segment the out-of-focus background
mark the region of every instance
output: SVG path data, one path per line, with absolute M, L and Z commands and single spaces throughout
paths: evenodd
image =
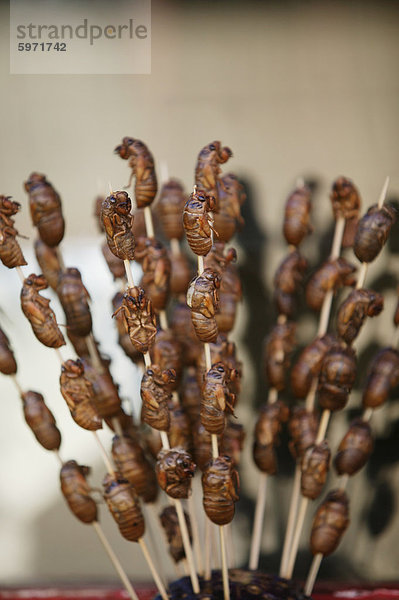
M 159 167 L 161 163 L 190 190 L 198 151 L 215 138 L 233 149 L 234 156 L 223 170 L 235 172 L 247 187 L 248 201 L 244 209 L 247 225 L 236 241 L 246 295 L 233 338 L 237 341 L 245 367 L 243 390 L 238 415 L 249 427 L 242 480 L 245 511 L 241 510 L 234 528 L 238 564 L 246 564 L 257 473 L 251 462 L 251 434 L 257 405 L 266 398 L 267 388 L 260 374 L 261 341 L 276 317 L 270 301 L 273 272 L 287 249 L 281 231 L 284 203 L 299 176 L 312 183 L 314 233 L 303 246 L 314 265 L 330 232 L 331 212 L 328 197 L 332 181 L 341 174 L 352 178 L 361 193 L 364 209 L 376 200 L 386 176 L 390 175 L 389 199 L 399 195 L 399 75 L 399 6 L 397 2 L 339 1 L 152 1 L 152 75 L 121 76 L 9 75 L 9 11 L 7 2 L 1 2 L 0 100 L 2 129 L 1 191 L 23 204 L 16 221 L 18 230 L 31 239 L 21 241 L 29 265 L 24 272 L 38 270 L 30 245 L 34 237 L 23 183 L 32 171 L 44 172 L 61 195 L 67 228 L 62 247 L 66 264 L 78 267 L 93 299 L 95 334 L 106 353 L 114 357 L 112 371 L 127 405 L 137 412 L 139 374 L 119 350 L 112 325 L 110 300 L 116 290 L 99 251 L 101 240 L 93 215 L 94 196 L 126 185 L 129 175 L 127 164 L 112 153 L 125 134 L 146 141 Z M 21 402 L 9 378 L 0 377 L 2 417 L 0 421 L 0 584 L 72 579 L 111 580 L 115 575 L 91 528 L 76 522 L 59 493 L 57 460 L 39 446 L 23 420 Z M 372 579 L 397 579 L 398 491 L 391 485 L 399 470 L 397 445 L 392 440 L 398 415 L 397 402 L 391 402 L 384 417 L 376 417 L 378 462 L 350 488 L 353 498 L 352 524 L 326 576 Z M 18 377 L 22 387 L 41 391 L 55 414 L 63 435 L 61 455 L 93 466 L 93 480 L 99 488 L 104 470 L 90 436 L 73 424 L 58 389 L 59 364 L 54 353 L 38 344 L 19 308 L 20 281 L 15 273 L 2 268 L 0 272 L 0 321 L 11 341 L 19 366 Z M 289 492 L 293 465 L 286 456 L 280 484 L 271 483 L 266 530 L 262 543 L 262 568 L 276 567 Z M 388 273 L 385 312 L 359 339 L 360 349 L 371 341 L 380 346 L 390 341 L 398 261 L 394 246 L 384 252 L 370 272 L 370 282 Z M 101 521 L 130 575 L 142 578 L 149 577 L 136 546 L 120 539 L 103 503 L 100 507 Z M 302 322 L 303 344 L 311 340 L 316 317 L 307 315 Z M 305 549 L 298 576 L 303 576 L 311 558 Z M 49 292 L 56 313 L 63 319 L 55 298 Z M 99 433 L 106 445 L 112 436 L 106 431 Z M 165 560 L 165 570 L 173 575 L 171 564 Z M 337 418 L 343 428 L 347 417 Z

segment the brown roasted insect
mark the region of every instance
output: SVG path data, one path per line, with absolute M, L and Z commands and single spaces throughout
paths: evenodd
M 93 392 L 92 386 L 88 379 L 84 376 L 84 368 L 83 363 L 79 359 L 75 361 L 70 359 L 62 364 L 60 380 L 60 386 L 61 392 L 69 408 L 72 417 L 77 424 L 83 428 L 89 430 L 96 430 L 102 428 L 102 421 L 94 405 Z
M 27 264 L 19 244 L 16 239 L 18 232 L 14 226 L 14 219 L 12 218 L 19 210 L 21 205 L 18 203 L 11 200 L 8 196 L 0 195 L 0 259 L 6 267 L 11 268 Z
M 89 359 L 82 357 L 81 362 L 83 363 L 85 375 L 91 384 L 93 389 L 93 402 L 99 416 L 103 419 L 112 417 L 118 414 L 121 407 L 121 400 L 118 393 L 118 387 L 114 382 L 108 367 L 109 363 L 103 359 L 102 372 L 95 368 Z
M 197 337 L 204 343 L 215 342 L 218 334 L 217 324 L 215 317 L 219 301 L 219 296 L 220 278 L 212 269 L 205 269 L 202 274 L 193 279 L 189 287 L 187 294 L 187 304 L 192 310 L 191 315 L 193 324 Z
M 275 447 L 279 442 L 278 437 L 282 427 L 282 423 L 288 421 L 289 409 L 280 401 L 263 405 L 259 413 L 254 432 L 253 455 L 254 461 L 259 470 L 273 476 L 277 471 L 277 459 L 275 451 Z
M 180 392 L 180 397 L 182 405 L 191 425 L 192 426 L 197 419 L 199 414 L 202 394 L 201 389 L 198 383 L 195 367 L 189 366 L 185 371 Z
M 337 472 L 340 475 L 346 474 L 351 476 L 358 472 L 366 463 L 372 452 L 373 448 L 373 440 L 371 428 L 368 422 L 358 418 L 351 423 L 348 431 L 340 443 L 334 461 L 334 465 Z
M 29 321 L 35 335 L 39 341 L 48 347 L 58 348 L 66 343 L 60 330 L 57 325 L 55 315 L 50 306 L 50 300 L 40 295 L 39 291 L 46 289 L 48 286 L 47 282 L 43 275 L 30 274 L 24 281 L 21 292 L 21 307 L 23 312 Z
M 187 301 L 183 300 L 176 303 L 172 310 L 170 325 L 177 339 L 180 343 L 182 348 L 182 360 L 184 365 L 195 365 L 197 359 L 202 352 L 203 354 L 203 347 L 197 336 L 192 322 L 191 311 L 186 302 Z
M 129 541 L 138 542 L 143 536 L 145 532 L 145 522 L 141 511 L 139 499 L 131 484 L 125 479 L 119 476 L 114 476 L 107 474 L 103 481 L 104 492 L 103 496 L 122 536 Z
M 131 201 L 126 191 L 118 191 L 113 193 L 103 201 L 101 209 L 101 218 L 104 228 L 108 245 L 112 253 L 117 257 L 123 260 L 133 260 L 135 251 L 135 239 L 132 231 L 133 217 L 131 214 Z
M 343 176 L 336 179 L 333 183 L 330 198 L 335 219 L 342 217 L 346 220 L 357 218 L 360 209 L 361 199 L 358 191 L 351 180 Z
M 353 274 L 357 269 L 341 256 L 339 258 L 325 261 L 321 266 L 311 277 L 306 287 L 306 301 L 309 307 L 316 311 L 320 311 L 325 297 L 328 291 L 336 291 L 339 287 L 352 285 L 356 282 Z
M 301 463 L 301 492 L 303 496 L 312 500 L 316 499 L 321 493 L 326 480 L 330 465 L 331 453 L 326 439 L 320 443 L 309 447 L 304 454 Z
M 290 435 L 291 439 L 289 443 L 289 448 L 295 460 L 302 460 L 303 457 L 308 448 L 314 445 L 317 435 L 319 422 L 316 411 L 309 411 L 303 407 L 297 406 L 292 410 L 288 425 Z
M 53 290 L 56 290 L 62 269 L 58 256 L 56 248 L 49 247 L 39 238 L 35 240 L 34 245 L 35 255 L 42 272 L 48 283 Z
M 112 253 L 107 242 L 103 242 L 105 243 L 101 246 L 102 254 L 113 277 L 114 281 L 118 279 L 124 279 L 126 275 L 124 263 L 123 261 Z
M 182 448 L 177 447 L 169 449 L 163 449 L 159 452 L 156 465 L 156 474 L 159 485 L 170 497 L 177 499 L 186 499 L 190 496 L 191 488 L 191 479 L 193 478 L 196 466 L 188 452 Z
M 239 498 L 239 480 L 237 471 L 234 466 L 232 460 L 226 456 L 220 456 L 211 460 L 202 475 L 203 499 L 203 503 L 204 509 L 209 519 L 214 523 L 218 525 L 225 525 L 231 522 L 234 516 L 235 510 L 235 503 Z
M 170 294 L 176 296 L 187 293 L 188 286 L 193 276 L 193 269 L 186 255 L 180 252 L 174 254 L 172 250 L 169 254 L 169 257 L 171 266 L 170 281 L 169 280 L 170 288 Z
M 195 171 L 195 182 L 199 189 L 203 189 L 208 193 L 214 196 L 217 202 L 218 194 L 217 184 L 221 170 L 219 165 L 225 163 L 232 155 L 232 151 L 227 147 L 222 147 L 220 141 L 214 141 L 205 146 L 200 152 L 198 156 Z
M 168 405 L 171 399 L 170 385 L 175 376 L 175 372 L 171 370 L 162 371 L 159 366 L 154 364 L 147 368 L 143 376 L 141 383 L 141 391 L 142 405 L 141 420 L 157 430 L 164 431 L 168 431 L 170 426 L 170 417 Z
M 175 379 L 171 383 L 170 389 L 175 391 L 180 383 L 182 371 L 182 350 L 181 345 L 171 329 L 167 329 L 165 330 L 159 330 L 156 335 L 154 344 L 151 349 L 150 355 L 151 357 L 151 361 L 159 366 L 161 370 L 172 369 L 175 371 Z
M 25 420 L 28 425 L 31 429 L 39 443 L 46 449 L 51 451 L 59 449 L 61 444 L 61 434 L 56 425 L 55 419 L 51 411 L 46 405 L 43 397 L 40 393 L 32 391 L 28 391 L 21 394 L 21 398 L 23 403 L 23 409 Z
M 283 233 L 287 243 L 297 247 L 301 242 L 313 229 L 310 223 L 311 199 L 311 194 L 310 189 L 306 186 L 302 186 L 297 188 L 291 193 L 286 202 L 285 208 L 283 228 Z
M 221 362 L 228 368 L 236 371 L 234 378 L 229 378 L 227 382 L 230 391 L 236 395 L 236 402 L 240 392 L 242 372 L 242 363 L 237 359 L 236 352 L 236 347 L 235 343 L 228 340 L 226 334 L 219 334 L 215 343 L 210 343 L 209 346 L 211 357 L 211 365 L 217 362 Z M 204 382 L 204 378 L 207 371 L 205 357 L 205 353 L 201 352 L 197 360 L 197 378 L 199 386 L 202 388 Z
M 163 231 L 167 239 L 182 239 L 184 235 L 184 230 L 182 220 L 182 214 L 187 198 L 182 184 L 177 180 L 172 178 L 163 184 L 156 205 L 155 210 L 160 220 Z
M 30 175 L 28 179 L 24 184 L 25 190 L 28 192 L 32 222 L 38 229 L 39 236 L 45 244 L 51 247 L 58 246 L 62 240 L 64 235 L 65 225 L 62 213 L 62 209 L 60 196 L 53 187 L 47 180 L 45 175 L 34 172 Z
M 335 411 L 343 408 L 346 404 L 356 377 L 356 356 L 354 350 L 350 347 L 343 348 L 338 345 L 332 347 L 326 354 L 323 361 L 320 373 L 318 388 L 318 400 L 321 407 L 325 410 Z
M 243 425 L 239 423 L 233 422 L 231 418 L 226 419 L 226 425 L 223 433 L 221 447 L 221 454 L 230 457 L 235 467 L 238 467 L 240 462 L 241 455 L 243 448 L 246 435 Z
M 8 338 L 2 329 L 0 329 L 0 372 L 6 375 L 15 375 L 17 371 L 17 364 L 15 360 L 13 352 L 10 347 L 10 343 Z
M 201 471 L 204 471 L 212 456 L 212 440 L 211 435 L 202 424 L 199 416 L 192 426 L 193 446 L 193 457 L 196 464 Z M 221 436 L 218 436 L 218 447 L 220 447 L 221 441 Z
M 214 228 L 218 235 L 219 242 L 228 242 L 234 235 L 238 227 L 242 227 L 244 223 L 241 213 L 241 207 L 246 199 L 245 189 L 234 174 L 229 173 L 217 180 L 217 187 L 218 205 L 217 212 L 214 213 Z
M 143 354 L 147 352 L 154 342 L 156 331 L 156 319 L 154 314 L 151 300 L 147 298 L 144 290 L 140 287 L 135 286 L 128 289 L 125 293 L 121 305 L 113 314 L 114 317 L 121 312 L 123 321 L 132 343 L 138 351 L 142 352 Z
M 177 563 L 184 559 L 186 555 L 185 554 L 183 542 L 180 527 L 175 506 L 166 506 L 159 516 L 162 527 L 164 528 L 169 546 L 169 551 L 174 561 Z M 186 522 L 189 535 L 190 543 L 192 543 L 192 535 L 190 519 L 185 511 L 184 515 Z
M 121 436 L 115 435 L 112 442 L 112 455 L 118 472 L 131 483 L 139 496 L 143 498 L 144 502 L 149 503 L 155 502 L 158 491 L 158 487 L 154 469 L 147 459 L 139 443 L 127 434 Z
M 212 434 L 222 434 L 225 427 L 225 414 L 229 412 L 234 415 L 235 396 L 230 390 L 227 382 L 231 378 L 235 377 L 237 373 L 226 368 L 221 361 L 212 365 L 211 369 L 206 373 L 203 387 L 200 413 L 201 421 L 205 428 Z
M 330 492 L 319 507 L 316 513 L 313 521 L 310 541 L 311 549 L 313 555 L 320 554 L 327 556 L 334 552 L 340 542 L 343 535 L 349 524 L 349 500 L 344 490 L 337 489 Z
M 350 345 L 358 335 L 366 317 L 373 317 L 379 315 L 383 308 L 384 300 L 382 295 L 371 290 L 363 289 L 355 289 L 349 295 L 343 303 L 339 307 L 337 315 L 337 329 L 339 337 L 343 339 L 346 343 Z
M 286 315 L 289 319 L 294 316 L 296 309 L 297 297 L 299 289 L 303 281 L 304 275 L 308 266 L 307 260 L 300 254 L 298 250 L 294 250 L 285 257 L 277 269 L 274 278 L 274 300 L 279 314 Z
M 363 217 L 359 221 L 356 232 L 354 243 L 354 252 L 359 261 L 368 263 L 374 260 L 381 251 L 387 240 L 392 226 L 396 220 L 396 212 L 393 206 L 386 204 L 380 208 L 376 205 L 371 206 Z
M 330 334 L 325 335 L 317 338 L 302 350 L 298 358 L 291 371 L 291 387 L 294 394 L 297 398 L 305 398 L 309 392 L 313 379 L 318 377 L 324 357 L 327 352 L 332 346 L 336 342 L 336 338 Z
M 364 408 L 376 408 L 382 405 L 387 399 L 390 391 L 399 384 L 399 351 L 391 347 L 385 347 L 376 354 L 369 367 L 362 399 Z
M 112 299 L 112 303 L 118 334 L 118 342 L 125 354 L 135 363 L 142 362 L 142 354 L 132 343 L 128 332 L 125 325 L 125 320 L 122 312 L 118 311 L 122 304 L 123 300 L 123 293 L 117 292 Z
M 81 274 L 77 268 L 67 268 L 60 276 L 57 288 L 57 293 L 66 316 L 67 325 L 72 334 L 83 337 L 89 335 L 92 329 L 92 321 L 90 309 L 88 302 L 90 296 L 82 281 Z
M 91 489 L 85 478 L 91 473 L 89 467 L 79 465 L 75 460 L 70 460 L 63 464 L 60 473 L 61 490 L 71 510 L 78 519 L 84 523 L 89 524 L 97 521 L 97 505 L 90 495 Z
M 187 241 L 191 249 L 196 255 L 205 256 L 210 250 L 212 246 L 212 234 L 213 228 L 211 219 L 209 212 L 213 210 L 214 206 L 214 197 L 208 195 L 200 189 L 190 195 L 184 207 L 183 216 L 183 224 L 186 235 Z
M 142 264 L 143 274 L 140 284 L 152 302 L 154 309 L 157 311 L 165 309 L 169 296 L 171 265 L 167 250 L 161 243 L 153 238 L 140 238 L 136 250 L 136 259 Z
M 180 404 L 170 401 L 169 403 L 170 425 L 168 436 L 170 446 L 183 448 L 187 451 L 191 453 L 192 449 L 192 440 L 190 422 L 188 417 L 184 409 Z
M 135 177 L 135 185 L 134 190 L 136 203 L 138 208 L 144 208 L 150 205 L 153 201 L 156 195 L 158 187 L 154 164 L 153 156 L 146 145 L 140 140 L 128 137 L 124 137 L 121 145 L 115 148 L 115 152 L 123 159 L 129 159 L 129 166 L 132 170 L 127 187 L 131 185 L 133 177 Z
M 290 362 L 290 357 L 295 344 L 295 340 L 296 324 L 290 320 L 285 322 L 277 323 L 273 328 L 271 332 L 266 338 L 264 346 L 264 366 L 266 377 L 270 385 L 279 391 L 284 389 L 286 377 Z

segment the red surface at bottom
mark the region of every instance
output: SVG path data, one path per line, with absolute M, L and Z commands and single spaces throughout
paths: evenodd
M 126 591 L 120 588 L 100 587 L 92 586 L 90 587 L 46 587 L 6 588 L 0 589 L 0 600 L 115 600 L 125 600 L 129 598 Z M 364 588 L 346 585 L 337 586 L 332 584 L 323 584 L 318 586 L 312 596 L 313 600 L 399 600 L 399 584 L 381 584 Z M 143 585 L 135 585 L 135 591 L 141 600 L 152 600 L 158 591 L 153 586 Z

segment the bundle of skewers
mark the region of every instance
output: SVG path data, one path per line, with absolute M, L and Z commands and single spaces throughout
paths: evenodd
M 272 586 L 276 594 L 301 597 L 301 592 L 290 585 L 307 507 L 322 494 L 332 457 L 327 437 L 330 418 L 345 407 L 356 377 L 355 339 L 367 318 L 378 316 L 383 307 L 383 296 L 365 287 L 367 267 L 381 252 L 395 219 L 395 210 L 385 202 L 387 181 L 378 202 L 359 220 L 360 195 L 350 180 L 341 177 L 333 183 L 331 198 L 336 225 L 330 256 L 307 280 L 305 294 L 309 307 L 320 315 L 317 333 L 290 370 L 290 361 L 295 345 L 297 298 L 305 286 L 308 262 L 299 249 L 302 242 L 311 232 L 311 191 L 301 180 L 286 202 L 283 231 L 289 250 L 276 271 L 274 301 L 277 312 L 276 324 L 265 342 L 264 361 L 269 390 L 255 426 L 252 457 L 260 473 L 248 573 L 231 569 L 232 523 L 239 494 L 238 468 L 246 433 L 234 415 L 241 389 L 242 366 L 231 338 L 242 291 L 236 265 L 237 251 L 228 244 L 243 222 L 240 209 L 246 198 L 244 188 L 235 175 L 220 173 L 233 152 L 216 141 L 200 150 L 195 168 L 193 191 L 187 196 L 179 181 L 169 178 L 165 164 L 159 195 L 153 155 L 142 141 L 126 137 L 114 151 L 132 168 L 127 188 L 96 199 L 94 214 L 103 237 L 102 254 L 119 289 L 110 302 L 110 327 L 116 326 L 120 346 L 140 374 L 141 415 L 139 424 L 123 406 L 110 366 L 94 335 L 89 296 L 78 268 L 65 266 L 60 246 L 65 230 L 60 196 L 43 175 L 33 172 L 25 183 L 33 223 L 39 235 L 33 246 L 42 274 L 28 274 L 14 219 L 21 206 L 6 196 L 0 196 L 0 258 L 6 267 L 17 270 L 21 283 L 20 305 L 39 343 L 55 349 L 60 364 L 60 390 L 74 423 L 92 434 L 104 464 L 103 498 L 123 537 L 139 545 L 162 599 L 168 599 L 168 585 L 145 535 L 157 505 L 163 504 L 158 523 L 174 563 L 184 565 L 184 594 L 235 595 L 234 586 L 261 586 Z M 374 410 L 382 405 L 399 380 L 399 354 L 397 349 L 399 308 L 394 315 L 395 333 L 391 346 L 381 350 L 372 362 L 363 396 L 363 413 L 349 426 L 333 462 L 340 481 L 317 509 L 310 536 L 310 548 L 314 557 L 304 591 L 310 596 L 322 558 L 333 553 L 349 523 L 349 498 L 345 490 L 347 483 L 366 463 L 373 447 L 370 421 Z M 71 512 L 82 522 L 93 526 L 130 598 L 138 597 L 99 523 L 99 509 L 89 481 L 90 469 L 74 459 L 61 459 L 61 433 L 41 393 L 22 389 L 17 378 L 17 366 L 7 334 L 0 330 L 0 371 L 14 382 L 23 403 L 25 420 L 41 445 L 59 459 L 61 491 Z M 296 467 L 279 577 L 269 580 L 257 573 L 263 528 L 268 478 L 276 475 L 278 435 L 287 423 L 291 437 L 290 446 Z M 49 286 L 55 291 L 66 317 L 65 337 L 47 298 L 40 293 Z M 346 286 L 355 287 L 337 309 L 335 326 L 329 325 L 334 296 Z M 107 450 L 97 433 L 103 426 L 113 431 L 112 447 Z M 294 401 L 288 406 L 278 395 L 287 387 L 289 371 Z M 341 247 L 352 247 L 360 265 L 359 269 L 341 255 Z M 130 262 L 139 262 L 141 278 L 136 284 Z M 66 337 L 75 354 L 74 358 L 65 357 Z M 197 481 L 201 471 L 202 495 Z

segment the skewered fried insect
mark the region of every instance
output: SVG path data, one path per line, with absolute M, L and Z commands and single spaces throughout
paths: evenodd
M 294 322 L 287 321 L 283 323 L 277 323 L 265 340 L 264 361 L 265 371 L 266 377 L 269 382 L 270 386 L 275 388 L 279 391 L 285 388 L 285 380 L 290 361 L 290 357 L 295 343 L 295 336 L 296 326 Z
M 101 209 L 101 218 L 104 228 L 108 245 L 112 253 L 117 257 L 123 260 L 133 260 L 135 248 L 135 239 L 132 231 L 133 217 L 131 214 L 131 201 L 126 191 L 116 191 L 104 200 Z
M 397 386 L 399 382 L 399 351 L 390 347 L 386 347 L 379 351 L 373 359 L 369 368 L 362 398 L 364 408 L 376 408 L 380 406 L 387 400 L 390 390 Z
M 157 430 L 164 431 L 168 431 L 170 426 L 170 417 L 168 405 L 171 399 L 170 385 L 175 376 L 175 372 L 171 370 L 162 371 L 158 365 L 153 364 L 145 370 L 141 383 L 141 397 L 143 402 L 141 416 L 141 420 Z
M 330 198 L 331 201 L 335 219 L 343 217 L 347 220 L 356 219 L 359 213 L 361 202 L 360 196 L 358 191 L 351 180 L 345 177 L 338 177 L 333 183 Z
M 173 369 L 175 373 L 175 379 L 171 383 L 170 389 L 173 390 L 177 389 L 181 379 L 182 369 L 182 348 L 171 329 L 167 329 L 165 330 L 159 330 L 156 335 L 154 344 L 151 349 L 151 353 L 150 353 L 152 362 L 158 365 L 162 370 Z
M 16 374 L 17 370 L 17 364 L 15 360 L 13 352 L 10 347 L 9 339 L 8 338 L 2 329 L 0 329 L 0 372 L 6 375 L 12 375 Z
M 278 313 L 285 315 L 290 319 L 294 316 L 296 308 L 296 296 L 301 285 L 308 266 L 307 260 L 300 254 L 298 250 L 289 253 L 283 260 L 276 271 L 274 278 L 274 301 L 276 305 Z
M 335 551 L 343 535 L 349 524 L 349 500 L 345 492 L 337 489 L 330 492 L 319 507 L 313 521 L 310 542 L 311 546 L 311 550 L 314 555 L 320 553 L 324 556 L 328 556 Z
M 286 202 L 285 208 L 283 228 L 283 233 L 287 243 L 295 246 L 299 245 L 306 235 L 312 232 L 313 229 L 310 223 L 311 199 L 310 189 L 306 186 L 302 186 L 297 188 L 291 193 Z
M 125 539 L 135 542 L 139 541 L 143 536 L 145 532 L 145 522 L 141 511 L 139 499 L 132 486 L 127 480 L 119 476 L 115 477 L 108 473 L 103 480 L 104 491 L 103 496 L 114 519 L 118 526 L 120 532 Z
M 190 454 L 182 448 L 177 447 L 169 449 L 163 449 L 159 452 L 156 465 L 156 474 L 159 485 L 170 497 L 178 499 L 188 499 L 191 489 L 191 480 L 194 475 L 196 465 L 192 460 Z
M 235 376 L 234 371 L 230 373 L 221 361 L 212 365 L 211 369 L 206 373 L 204 382 L 200 413 L 201 421 L 205 428 L 212 434 L 222 434 L 225 427 L 225 413 L 228 412 L 234 414 L 235 395 L 232 394 L 227 384 L 228 379 Z
M 138 442 L 134 440 L 131 436 L 125 433 L 123 436 L 114 436 L 112 443 L 112 455 L 117 469 L 120 474 L 131 483 L 139 496 L 143 498 L 144 502 L 149 503 L 155 502 L 158 492 L 158 488 L 154 470 L 145 455 L 143 450 Z
M 215 314 L 217 310 L 219 301 L 219 295 L 220 279 L 218 275 L 210 269 L 205 269 L 202 274 L 193 279 L 189 287 L 187 294 L 187 304 L 192 310 L 191 315 L 193 324 L 197 337 L 203 342 L 215 342 L 218 334 L 217 323 L 216 324 Z
M 328 291 L 336 291 L 339 287 L 352 285 L 356 282 L 353 274 L 357 269 L 341 256 L 339 258 L 325 261 L 321 266 L 311 277 L 306 287 L 306 302 L 311 309 L 318 311 L 321 309 L 324 299 Z
M 363 324 L 366 317 L 373 317 L 379 315 L 383 308 L 384 300 L 382 295 L 371 290 L 363 289 L 355 289 L 349 295 L 344 302 L 340 305 L 337 316 L 337 330 L 339 335 L 349 346 L 357 336 Z
M 21 292 L 21 307 L 23 312 L 29 321 L 35 335 L 39 341 L 48 347 L 58 348 L 66 343 L 60 330 L 57 325 L 55 315 L 49 305 L 50 300 L 40 295 L 39 291 L 48 288 L 47 282 L 43 275 L 30 274 L 24 281 Z
M 203 503 L 204 509 L 209 519 L 214 523 L 218 525 L 225 525 L 231 522 L 234 516 L 235 510 L 235 503 L 239 498 L 239 481 L 238 474 L 231 459 L 226 456 L 220 456 L 211 460 L 202 475 L 203 499 Z
M 82 361 L 84 368 L 85 375 L 92 385 L 93 391 L 93 403 L 99 415 L 102 419 L 106 418 L 110 418 L 118 414 L 121 407 L 121 401 L 119 397 L 117 385 L 114 382 L 108 367 L 110 362 L 103 360 L 103 372 L 100 373 L 92 364 L 89 359 L 83 357 Z
M 46 405 L 43 397 L 40 393 L 32 391 L 28 391 L 20 395 L 23 402 L 23 409 L 25 420 L 28 425 L 31 429 L 39 443 L 47 450 L 59 450 L 61 443 L 61 435 L 56 425 L 55 419 L 51 411 Z
M 123 296 L 122 304 L 113 314 L 114 317 L 121 312 L 126 330 L 129 334 L 130 339 L 135 348 L 143 354 L 147 352 L 154 342 L 156 331 L 156 319 L 154 314 L 151 300 L 147 298 L 144 290 L 140 287 L 135 286 L 128 289 Z
M 41 270 L 48 283 L 53 290 L 56 290 L 62 269 L 56 249 L 48 246 L 39 238 L 35 240 L 34 245 L 35 255 Z
M 80 271 L 76 268 L 67 268 L 60 276 L 57 288 L 57 292 L 66 317 L 67 325 L 72 334 L 83 337 L 89 335 L 92 329 L 92 321 L 91 314 L 88 302 L 90 296 L 87 290 L 83 284 Z
M 196 464 L 201 471 L 204 471 L 212 457 L 212 440 L 211 435 L 202 424 L 200 418 L 197 419 L 192 428 L 193 444 L 193 457 Z M 220 447 L 221 440 L 221 436 L 218 436 L 218 447 Z
M 136 250 L 136 259 L 142 263 L 143 275 L 140 284 L 145 290 L 147 295 L 151 299 L 154 309 L 157 311 L 165 309 L 169 295 L 169 286 L 171 269 L 171 265 L 166 248 L 158 241 L 153 238 L 140 238 Z
M 232 421 L 230 417 L 226 421 L 226 425 L 222 436 L 221 453 L 222 454 L 230 457 L 235 467 L 238 467 L 240 460 L 244 444 L 246 434 L 243 425 Z
M 217 184 L 221 170 L 219 165 L 225 163 L 232 155 L 232 151 L 227 147 L 222 147 L 220 141 L 214 141 L 205 146 L 200 152 L 197 158 L 197 162 L 195 170 L 195 182 L 198 188 L 202 189 L 214 196 L 217 202 L 218 194 Z
M 185 554 L 183 542 L 180 527 L 175 506 L 166 506 L 160 514 L 160 522 L 165 531 L 165 532 L 169 546 L 169 551 L 174 561 L 177 563 L 184 559 L 186 555 Z M 184 510 L 184 515 L 189 535 L 190 543 L 192 543 L 192 538 L 191 523 L 189 517 Z
M 219 242 L 227 242 L 232 238 L 236 231 L 237 227 L 243 226 L 244 222 L 240 210 L 242 205 L 246 199 L 246 195 L 243 186 L 234 174 L 230 173 L 220 178 L 217 183 L 218 208 L 214 215 L 214 228 L 218 235 Z
M 331 454 L 327 440 L 323 440 L 321 443 L 312 446 L 307 449 L 303 456 L 301 464 L 301 492 L 303 496 L 312 500 L 316 499 L 321 493 L 326 480 L 330 464 Z
M 355 380 L 356 374 L 356 358 L 354 350 L 350 347 L 343 348 L 339 346 L 336 346 L 327 352 L 323 360 L 320 375 L 318 387 L 318 398 L 320 406 L 326 410 L 334 411 L 342 409 L 345 405 Z
M 190 282 L 193 276 L 193 270 L 186 255 L 180 252 L 176 254 L 170 251 L 169 256 L 171 267 L 170 280 L 169 282 L 171 295 L 177 296 L 181 294 L 186 294 Z
M 187 198 L 184 192 L 184 189 L 181 183 L 175 179 L 170 179 L 164 183 L 161 189 L 159 198 L 156 205 L 155 210 L 160 220 L 163 231 L 167 239 L 182 239 L 184 235 L 184 230 L 181 217 Z
M 202 396 L 201 389 L 198 383 L 195 367 L 189 366 L 185 372 L 180 393 L 180 398 L 185 412 L 192 426 L 198 418 Z
M 126 330 L 125 321 L 123 314 L 117 310 L 122 306 L 123 296 L 122 292 L 118 292 L 113 296 L 112 302 L 118 335 L 118 342 L 125 353 L 134 363 L 142 362 L 142 354 L 132 343 L 128 331 Z
M 96 410 L 94 403 L 92 385 L 84 375 L 84 367 L 82 361 L 69 359 L 62 364 L 60 380 L 60 386 L 61 392 L 69 408 L 72 417 L 77 424 L 83 428 L 89 430 L 96 430 L 102 428 L 102 421 Z
M 27 264 L 19 244 L 16 239 L 18 232 L 14 226 L 14 219 L 11 217 L 19 211 L 21 205 L 9 199 L 11 198 L 0 194 L 0 259 L 6 267 L 11 268 Z
M 354 243 L 354 252 L 359 261 L 368 263 L 373 261 L 380 252 L 385 244 L 389 235 L 392 226 L 396 220 L 396 215 L 394 207 L 386 204 L 380 208 L 376 205 L 371 206 L 363 217 L 359 221 L 356 232 Z
M 44 175 L 34 172 L 29 177 L 24 186 L 29 195 L 29 199 L 32 222 L 38 228 L 39 236 L 45 244 L 51 247 L 58 246 L 62 240 L 64 235 L 65 225 L 62 213 L 62 209 L 60 196 L 49 182 Z
M 185 300 L 177 303 L 174 306 L 170 322 L 170 326 L 181 345 L 182 349 L 182 360 L 184 365 L 195 365 L 197 359 L 203 351 L 202 345 L 198 339 L 192 321 L 191 314 L 191 310 L 188 306 Z
M 334 465 L 337 472 L 340 475 L 346 474 L 351 476 L 359 471 L 366 463 L 373 450 L 373 441 L 370 424 L 362 419 L 355 419 L 351 424 L 348 431 L 340 443 L 334 461 Z
M 215 343 L 208 344 L 209 346 L 211 357 L 211 365 L 217 362 L 221 362 L 227 367 L 236 371 L 234 378 L 228 379 L 227 383 L 230 390 L 238 397 L 240 390 L 240 382 L 242 375 L 242 363 L 236 358 L 236 348 L 235 343 L 228 340 L 225 334 L 219 334 Z M 199 386 L 202 388 L 204 382 L 204 378 L 207 370 L 205 356 L 204 352 L 201 352 L 197 361 L 197 378 Z
M 114 255 L 111 251 L 107 242 L 105 242 L 101 247 L 102 253 L 109 269 L 113 277 L 114 281 L 118 279 L 123 279 L 125 276 L 125 268 L 123 260 Z
M 192 449 L 192 442 L 190 422 L 183 407 L 173 401 L 169 402 L 170 426 L 168 436 L 170 447 L 180 447 L 191 453 Z
M 186 235 L 187 241 L 191 249 L 196 255 L 205 256 L 210 250 L 212 246 L 212 222 L 209 213 L 214 207 L 214 197 L 208 195 L 204 192 L 200 190 L 191 194 L 184 207 L 183 216 L 183 224 Z
M 71 510 L 78 519 L 84 523 L 90 524 L 97 520 L 97 506 L 90 494 L 90 487 L 86 480 L 86 478 L 90 472 L 89 467 L 79 465 L 75 460 L 68 460 L 62 467 L 60 473 L 61 490 Z
M 291 438 L 289 444 L 289 448 L 295 460 L 301 460 L 307 449 L 314 445 L 317 436 L 318 426 L 318 419 L 315 411 L 309 411 L 303 407 L 295 407 L 291 412 L 291 414 L 288 425 Z
M 324 357 L 327 352 L 337 340 L 332 335 L 328 334 L 317 338 L 302 350 L 297 361 L 293 367 L 291 373 L 291 387 L 295 396 L 299 398 L 305 398 L 309 392 L 313 378 L 318 377 Z
M 261 471 L 273 476 L 277 471 L 277 458 L 275 452 L 275 445 L 278 444 L 278 437 L 282 427 L 282 423 L 288 421 L 289 409 L 280 401 L 263 405 L 259 413 L 254 432 L 253 455 L 254 462 Z
M 132 171 L 127 187 L 131 185 L 133 177 L 135 177 L 135 185 L 134 190 L 136 203 L 138 208 L 144 208 L 150 205 L 153 201 L 156 195 L 158 187 L 157 183 L 157 179 L 154 166 L 154 160 L 152 155 L 147 146 L 140 140 L 128 137 L 124 137 L 121 145 L 115 148 L 115 153 L 119 154 L 122 159 L 126 159 L 130 158 L 129 165 Z

